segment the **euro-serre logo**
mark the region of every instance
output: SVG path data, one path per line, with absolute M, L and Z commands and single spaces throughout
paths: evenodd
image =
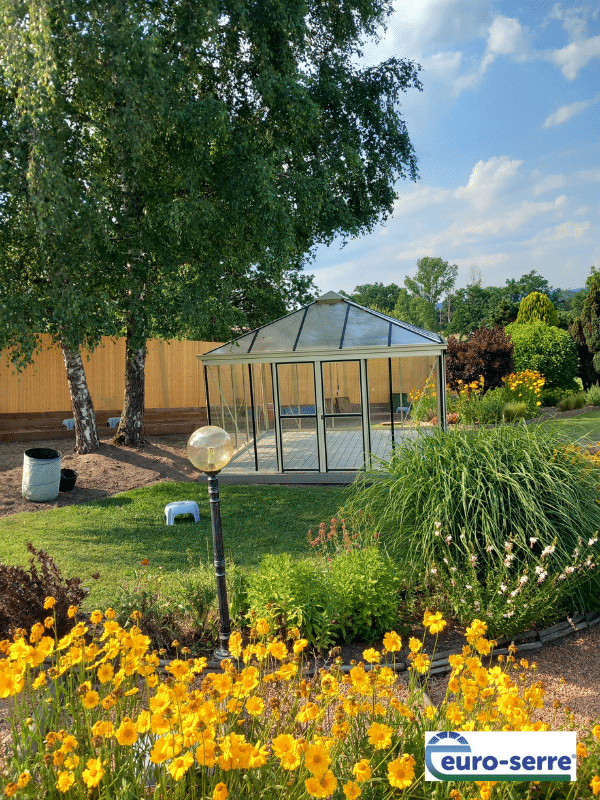
M 425 781 L 460 781 L 479 780 L 512 781 L 532 780 L 541 781 L 576 781 L 576 732 L 511 732 L 507 731 L 465 732 L 451 732 L 443 731 L 425 733 Z

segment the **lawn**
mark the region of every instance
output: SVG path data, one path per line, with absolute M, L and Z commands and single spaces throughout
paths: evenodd
M 2 561 L 11 564 L 26 564 L 28 556 L 25 546 L 27 542 L 45 550 L 52 556 L 66 577 L 79 576 L 92 591 L 84 605 L 89 608 L 110 604 L 116 588 L 126 579 L 131 578 L 143 559 L 148 558 L 152 570 L 160 569 L 168 577 L 188 567 L 187 550 L 191 550 L 193 562 L 212 561 L 212 542 L 209 504 L 206 485 L 170 482 L 125 492 L 107 499 L 45 512 L 25 513 L 0 519 L 0 536 L 2 540 Z M 242 568 L 256 567 L 265 553 L 289 553 L 298 557 L 307 553 L 307 532 L 336 514 L 342 489 L 334 487 L 234 486 L 220 486 L 222 520 L 226 555 Z M 189 518 L 177 517 L 175 526 L 165 525 L 164 506 L 175 499 L 196 499 L 202 516 L 197 525 Z M 90 578 L 95 573 L 101 573 L 98 580 Z
M 583 446 L 589 444 L 595 444 L 600 442 L 600 411 L 590 411 L 575 417 L 567 418 L 558 418 L 550 421 L 551 425 L 557 426 L 561 434 L 566 440 L 574 442 Z

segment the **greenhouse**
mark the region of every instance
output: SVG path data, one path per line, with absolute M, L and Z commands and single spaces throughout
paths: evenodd
M 199 356 L 203 363 L 209 422 L 230 432 L 236 453 L 226 472 L 354 472 L 372 463 L 372 457 L 388 459 L 397 443 L 417 433 L 413 416 L 418 399 L 425 395 L 436 398 L 437 422 L 444 428 L 446 419 L 445 396 L 445 371 L 444 358 L 447 345 L 443 337 L 359 305 L 332 291 L 306 306 Z

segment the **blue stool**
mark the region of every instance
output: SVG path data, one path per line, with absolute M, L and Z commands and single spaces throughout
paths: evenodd
M 67 418 L 62 421 L 62 427 L 64 427 L 68 430 L 75 430 L 75 420 L 71 418 Z
M 165 516 L 167 525 L 174 525 L 175 517 L 182 514 L 193 514 L 195 523 L 199 523 L 200 515 L 198 505 L 195 501 L 178 501 L 170 503 L 165 506 Z
M 120 421 L 120 417 L 112 417 L 107 419 L 107 427 L 114 428 L 118 426 Z

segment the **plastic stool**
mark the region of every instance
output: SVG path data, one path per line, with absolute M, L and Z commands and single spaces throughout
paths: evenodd
M 120 421 L 120 417 L 112 417 L 107 419 L 107 427 L 113 428 L 117 427 Z
M 75 420 L 72 418 L 67 418 L 62 421 L 62 427 L 66 427 L 67 430 L 75 430 Z
M 198 505 L 195 501 L 179 501 L 170 503 L 165 506 L 165 516 L 167 525 L 174 525 L 175 517 L 182 514 L 193 514 L 195 523 L 199 523 L 200 515 Z

